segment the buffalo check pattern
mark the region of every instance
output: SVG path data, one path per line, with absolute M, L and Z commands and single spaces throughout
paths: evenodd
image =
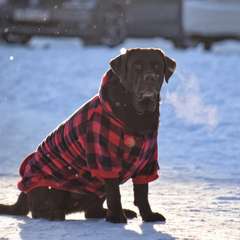
M 108 88 L 108 83 L 112 79 L 106 74 L 105 74 L 98 94 L 81 107 L 68 119 L 64 122 L 46 138 L 34 152 L 25 158 L 20 168 L 20 173 L 21 179 L 18 184 L 18 188 L 24 192 L 28 192 L 37 187 L 46 187 L 79 193 L 94 193 L 100 197 L 105 197 L 104 184 L 104 179 L 109 179 L 118 178 L 121 184 L 131 178 L 135 184 L 143 184 L 155 180 L 158 176 L 158 168 L 157 131 L 146 135 L 140 135 L 126 130 L 125 124 L 115 117 L 113 113 L 108 100 L 104 93 L 104 89 Z

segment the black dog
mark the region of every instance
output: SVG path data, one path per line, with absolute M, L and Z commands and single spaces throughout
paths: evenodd
M 152 181 L 157 178 L 158 165 L 157 160 L 157 134 L 159 119 L 159 110 L 160 92 L 164 79 L 168 82 L 176 67 L 176 63 L 168 57 L 159 49 L 132 49 L 110 61 L 111 68 L 104 77 L 101 88 L 98 94 L 82 107 L 45 139 L 35 152 L 25 159 L 20 169 L 22 179 L 17 187 L 22 191 L 16 203 L 10 206 L 0 205 L 0 214 L 27 215 L 30 210 L 33 218 L 42 218 L 52 220 L 64 220 L 66 214 L 84 210 L 86 218 L 106 218 L 107 221 L 115 223 L 125 223 L 130 218 L 136 217 L 136 213 L 130 210 L 122 209 L 119 185 L 132 177 L 134 185 L 134 204 L 138 207 L 143 221 L 166 221 L 161 214 L 152 212 L 148 200 L 148 182 Z M 103 203 L 107 199 L 108 210 L 103 208 Z

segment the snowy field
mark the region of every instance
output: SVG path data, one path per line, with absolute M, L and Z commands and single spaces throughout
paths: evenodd
M 86 240 L 129 239 L 169 240 L 173 239 L 208 240 L 240 240 L 240 75 L 240 42 L 226 42 L 215 45 L 212 52 L 205 52 L 201 47 L 185 50 L 175 50 L 169 42 L 160 39 L 148 40 L 129 40 L 119 47 L 111 49 L 103 47 L 83 47 L 77 39 L 64 39 L 56 40 L 35 38 L 28 47 L 0 45 L 0 188 L 0 203 L 14 203 L 18 194 L 16 184 L 18 177 L 18 168 L 24 156 L 33 151 L 44 137 L 85 101 L 97 92 L 102 74 L 108 69 L 108 61 L 119 53 L 121 48 L 140 47 L 160 47 L 177 62 L 177 72 L 170 80 L 168 86 L 164 86 L 162 93 L 161 120 L 159 135 L 159 160 L 161 168 L 161 178 L 152 184 L 149 197 L 154 210 L 162 213 L 168 219 L 165 224 L 153 223 L 142 223 L 140 218 L 129 221 L 126 225 L 122 224 L 114 225 L 101 220 L 85 220 L 82 214 L 69 215 L 66 222 L 50 222 L 42 220 L 33 220 L 29 217 L 18 217 L 0 216 L 0 240 L 35 240 L 42 239 L 65 240 L 82 239 Z M 132 202 L 132 187 L 130 182 L 121 187 L 123 206 L 134 209 Z

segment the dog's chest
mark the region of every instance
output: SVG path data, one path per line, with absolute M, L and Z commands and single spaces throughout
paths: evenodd
M 92 157 L 91 162 L 91 166 L 100 166 L 103 170 L 108 171 L 120 170 L 120 174 L 124 180 L 135 174 L 143 168 L 147 163 L 153 159 L 157 151 L 156 136 L 154 133 L 143 136 L 138 135 L 128 132 L 116 119 L 112 119 L 104 115 L 100 115 L 96 114 L 92 119 L 90 124 L 88 128 L 86 140 L 87 138 L 85 149 L 89 149 L 88 154 L 90 153 Z

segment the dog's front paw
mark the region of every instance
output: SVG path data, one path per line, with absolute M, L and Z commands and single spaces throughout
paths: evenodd
M 127 223 L 127 218 L 123 212 L 118 214 L 114 214 L 109 211 L 107 212 L 106 221 L 113 223 Z
M 137 213 L 136 212 L 129 209 L 123 209 L 124 212 L 128 220 L 129 219 L 137 218 Z
M 148 222 L 154 222 L 158 221 L 162 222 L 166 222 L 166 218 L 162 215 L 160 213 L 156 213 L 152 212 L 153 213 L 150 213 L 144 216 L 142 216 L 143 221 Z

